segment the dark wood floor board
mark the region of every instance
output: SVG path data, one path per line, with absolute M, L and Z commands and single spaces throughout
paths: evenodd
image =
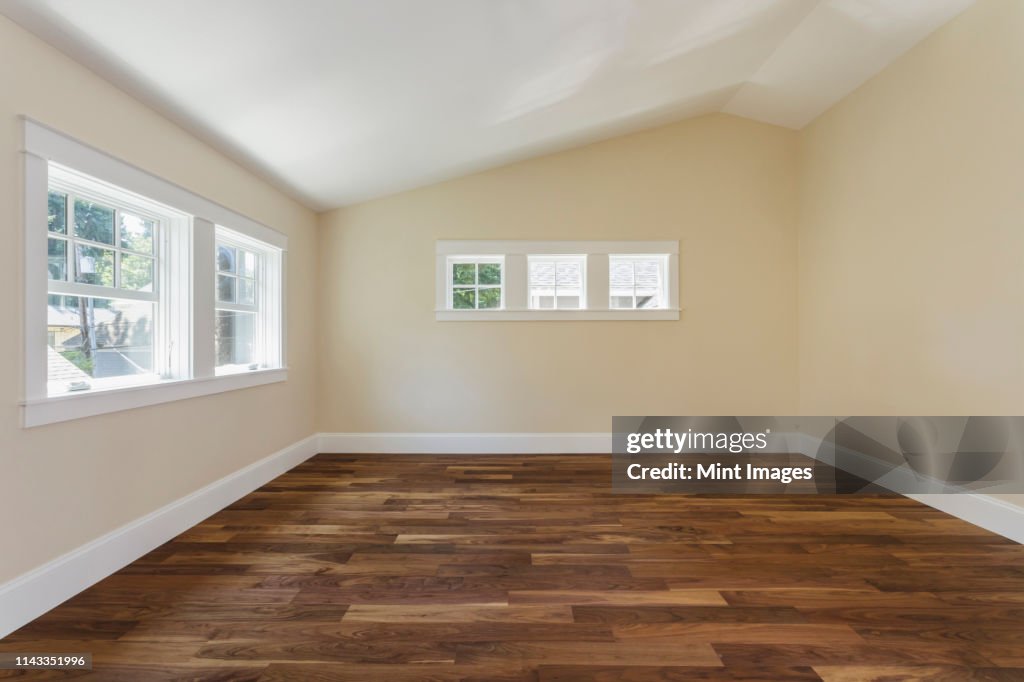
M 1 641 L 0 652 L 91 652 L 94 672 L 28 675 L 0 670 L 1 679 L 188 680 L 446 682 L 689 681 L 807 682 L 1024 680 L 1024 547 L 899 496 L 676 496 L 620 495 L 610 492 L 610 458 L 596 455 L 468 456 L 317 455 Z

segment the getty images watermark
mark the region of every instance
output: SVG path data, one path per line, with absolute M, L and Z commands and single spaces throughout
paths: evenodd
M 614 417 L 613 491 L 630 493 L 749 494 L 957 493 L 961 492 L 1024 493 L 1024 417 L 781 417 L 777 416 L 649 417 Z

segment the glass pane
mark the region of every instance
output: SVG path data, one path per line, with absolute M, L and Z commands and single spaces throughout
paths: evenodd
M 610 289 L 623 288 L 631 290 L 634 283 L 633 261 L 619 258 L 610 258 L 609 264 L 610 276 Z
M 488 284 L 496 285 L 501 283 L 501 268 L 500 264 L 486 263 L 479 265 L 479 283 L 483 285 Z
M 249 366 L 256 362 L 255 357 L 255 323 L 256 313 L 218 310 L 216 314 L 215 333 L 215 349 L 218 367 L 226 365 Z
M 582 286 L 583 272 L 582 262 L 578 261 L 559 261 L 557 264 L 557 283 L 559 288 L 568 287 L 573 287 L 578 288 Z
M 497 287 L 492 288 L 481 288 L 479 291 L 479 309 L 492 308 L 499 308 L 501 304 L 501 289 Z
M 251 279 L 239 278 L 237 282 L 238 303 L 251 305 L 255 305 L 255 281 Z
M 66 222 L 67 200 L 66 194 L 58 192 L 50 191 L 48 194 L 48 230 L 51 232 L 66 234 L 67 226 Z
M 633 295 L 623 296 L 611 295 L 610 307 L 614 309 L 633 309 Z
M 470 285 L 475 284 L 476 270 L 476 264 L 468 264 L 457 263 L 453 265 L 453 284 L 466 284 Z
M 121 260 L 121 279 L 120 284 L 121 288 L 149 292 L 153 292 L 154 272 L 154 259 L 149 257 L 127 253 L 122 253 Z
M 661 278 L 661 269 L 658 260 L 654 259 L 639 259 L 634 261 L 635 281 L 638 290 L 645 289 L 655 291 L 660 288 Z
M 236 258 L 235 249 L 230 247 L 217 245 L 217 270 L 225 272 L 235 272 L 236 262 Z
M 647 309 L 660 307 L 660 299 L 657 292 L 649 292 L 645 293 L 638 290 L 636 306 L 639 309 L 647 308 Z
M 67 240 L 50 238 L 48 241 L 48 278 L 52 280 L 67 281 Z
M 455 289 L 453 292 L 453 309 L 474 309 L 476 298 L 474 289 Z
M 237 279 L 230 276 L 218 275 L 217 290 L 217 300 L 223 302 L 232 303 L 236 301 L 236 285 Z
M 556 262 L 548 260 L 529 260 L 529 284 L 532 286 L 539 286 L 554 287 L 556 280 Z
M 550 293 L 537 293 L 531 294 L 530 308 L 537 309 L 553 309 L 555 304 L 555 298 L 553 294 L 549 292 Z
M 105 206 L 86 200 L 76 199 L 74 203 L 74 236 L 106 244 L 114 245 L 114 210 Z
M 153 337 L 154 304 L 149 302 L 124 301 L 98 298 L 64 297 L 60 305 L 48 306 L 48 372 L 49 390 L 50 394 L 92 387 L 91 380 L 153 373 Z
M 239 274 L 248 277 L 255 277 L 256 271 L 256 255 L 253 253 L 239 249 L 238 252 L 239 270 Z
M 121 229 L 121 247 L 127 249 L 148 254 L 153 254 L 153 242 L 156 225 L 153 221 L 122 213 L 120 217 Z
M 76 246 L 76 282 L 104 286 L 114 286 L 114 251 L 97 247 L 80 245 Z
M 561 295 L 561 292 L 557 299 L 557 309 L 579 309 L 581 306 L 581 297 L 577 295 Z

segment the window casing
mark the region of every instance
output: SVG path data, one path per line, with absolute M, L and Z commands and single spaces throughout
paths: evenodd
M 533 310 L 560 309 L 582 309 L 586 307 L 585 291 L 586 255 L 528 255 L 527 260 L 528 267 L 529 299 L 528 307 Z
M 286 380 L 283 301 L 284 272 L 287 238 L 278 232 L 29 119 L 24 119 L 24 375 L 23 424 L 29 427 Z M 226 312 L 246 315 L 244 353 L 233 353 L 227 362 L 218 362 L 217 316 Z M 227 275 L 236 288 L 233 300 L 218 299 L 217 240 L 241 253 L 241 269 Z

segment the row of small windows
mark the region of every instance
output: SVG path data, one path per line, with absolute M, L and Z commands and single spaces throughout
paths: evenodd
M 581 310 L 587 308 L 587 255 L 528 255 L 527 263 L 528 308 L 532 310 Z M 667 255 L 622 255 L 610 254 L 608 258 L 609 309 L 659 309 L 668 307 L 666 292 Z M 449 256 L 448 260 L 448 308 L 454 310 L 492 310 L 505 308 L 505 260 L 503 256 Z

